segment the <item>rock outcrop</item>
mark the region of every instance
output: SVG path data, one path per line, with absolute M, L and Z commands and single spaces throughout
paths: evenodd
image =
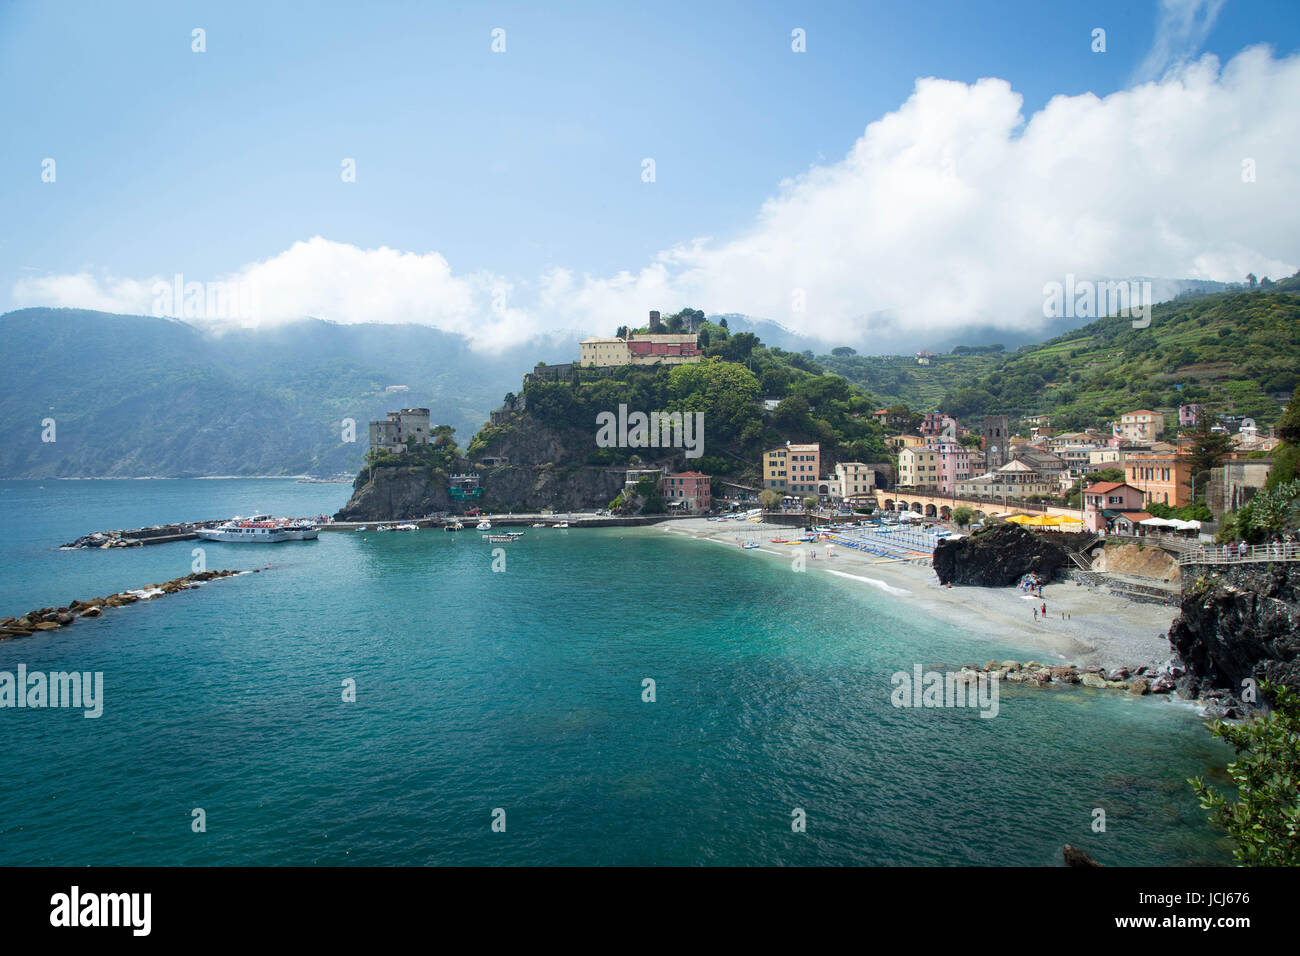
M 933 566 L 942 584 L 1002 587 L 1016 585 L 1025 574 L 1034 573 L 1046 580 L 1053 580 L 1065 567 L 1069 560 L 1064 547 L 1009 522 L 998 522 L 964 538 L 940 541 L 933 554 Z
M 490 429 L 490 441 L 475 446 L 470 457 L 456 460 L 455 472 L 478 474 L 482 495 L 458 500 L 450 497 L 447 475 L 428 465 L 398 465 L 363 469 L 354 483 L 353 496 L 334 517 L 340 521 L 388 521 L 413 519 L 443 513 L 462 514 L 474 506 L 488 512 L 557 510 L 568 511 L 605 507 L 622 491 L 628 468 L 684 467 L 687 463 L 677 448 L 667 456 L 651 460 L 647 455 L 659 449 L 645 449 L 640 463 L 631 466 L 591 464 L 592 455 L 598 451 L 593 432 L 558 432 L 521 415 L 506 425 Z
M 1242 697 L 1245 680 L 1266 680 L 1300 691 L 1300 564 L 1281 562 L 1203 567 L 1195 576 L 1189 568 L 1184 580 L 1180 613 L 1170 627 L 1169 640 L 1187 670 L 1177 683 L 1181 695 L 1207 700 L 1207 711 L 1216 716 L 1228 716 L 1257 702 Z

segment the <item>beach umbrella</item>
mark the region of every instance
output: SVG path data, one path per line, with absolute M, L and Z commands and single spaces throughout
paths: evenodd
M 1007 517 L 1006 520 L 1017 524 L 1025 525 L 1033 523 L 1034 519 L 1032 516 L 1021 514 L 1015 514 Z

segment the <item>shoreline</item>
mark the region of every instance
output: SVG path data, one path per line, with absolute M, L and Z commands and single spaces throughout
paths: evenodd
M 966 586 L 941 587 L 931 566 L 882 558 L 838 546 L 828 558 L 825 543 L 802 546 L 808 556 L 805 573 L 826 573 L 849 586 L 868 586 L 894 597 L 912 599 L 925 612 L 964 629 L 1040 655 L 1051 655 L 1061 663 L 1118 668 L 1155 667 L 1174 656 L 1166 635 L 1178 609 L 1167 606 L 1137 602 L 1071 581 L 1056 582 L 1043 587 L 1043 599 L 1032 598 L 1013 588 L 990 588 Z M 657 531 L 718 543 L 739 550 L 739 543 L 753 538 L 761 545 L 755 551 L 766 559 L 790 560 L 797 547 L 770 543 L 770 538 L 791 533 L 788 527 L 765 523 L 708 522 L 706 518 L 681 519 Z M 1036 621 L 1032 609 L 1046 602 L 1048 614 Z

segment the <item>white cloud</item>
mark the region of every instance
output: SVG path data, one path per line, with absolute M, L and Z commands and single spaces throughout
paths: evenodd
M 1141 81 L 1157 80 L 1172 69 L 1180 68 L 1189 62 L 1201 48 L 1213 27 L 1226 0 L 1160 0 L 1155 39 L 1151 49 L 1137 71 L 1136 78 Z
M 698 239 L 661 252 L 646 266 L 608 276 L 577 275 L 560 267 L 532 279 L 456 273 L 440 254 L 359 248 L 317 237 L 234 273 L 257 288 L 263 323 L 310 315 L 342 322 L 421 322 L 466 335 L 480 348 L 491 349 L 544 330 L 566 327 L 610 333 L 617 325 L 639 321 L 650 308 L 748 313 L 830 341 L 897 348 L 903 342 L 942 338 L 974 324 L 1030 333 L 1042 327 L 1043 284 L 1066 277 L 1174 277 L 1239 281 L 1248 271 L 1276 278 L 1296 271 L 1295 237 L 1300 234 L 1300 159 L 1293 147 L 1300 100 L 1300 56 L 1277 59 L 1262 47 L 1243 51 L 1222 69 L 1210 55 L 1145 84 L 1106 96 L 1058 96 L 1025 121 L 1021 97 L 999 78 L 965 84 L 926 77 L 897 110 L 870 124 L 842 161 L 820 165 L 780 185 L 743 234 L 720 240 Z M 20 280 L 13 295 L 21 302 L 149 313 L 151 283 L 79 274 Z M 1253 160 L 1257 181 L 1243 182 L 1242 163 Z

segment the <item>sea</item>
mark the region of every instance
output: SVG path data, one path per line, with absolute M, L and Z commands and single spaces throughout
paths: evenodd
M 351 486 L 274 479 L 0 481 L 0 617 L 165 581 L 200 567 L 254 572 L 108 612 L 46 634 L 0 642 L 0 672 L 102 672 L 102 715 L 52 708 L 0 708 L 0 865 L 1059 865 L 1066 842 L 1110 865 L 1230 865 L 1231 846 L 1209 824 L 1186 780 L 1199 775 L 1223 785 L 1230 753 L 1185 701 L 1084 690 L 1002 688 L 995 718 L 971 708 L 894 707 L 894 675 L 1001 658 L 1029 659 L 1035 651 L 932 619 L 922 599 L 729 547 L 651 529 L 530 529 L 514 544 L 485 542 L 477 532 L 323 532 L 315 542 L 251 545 L 190 541 L 131 549 L 61 550 L 60 545 L 92 531 L 264 512 L 295 516 L 330 514 L 346 501 Z

